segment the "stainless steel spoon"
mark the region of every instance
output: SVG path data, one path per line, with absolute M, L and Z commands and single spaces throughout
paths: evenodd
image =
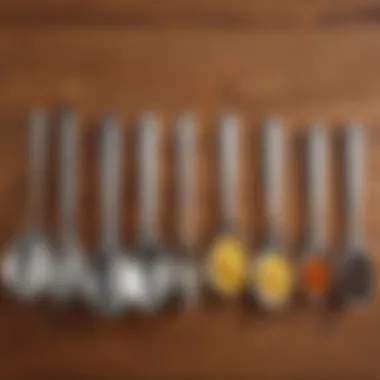
M 60 303 L 66 303 L 76 296 L 82 295 L 84 277 L 87 264 L 79 238 L 77 228 L 77 190 L 78 164 L 78 133 L 76 116 L 73 109 L 68 108 L 64 110 L 61 116 L 59 142 L 60 151 L 59 172 L 60 225 L 59 241 L 55 256 L 55 273 L 53 286 L 51 288 L 53 297 Z
M 158 214 L 158 167 L 159 155 L 158 124 L 155 115 L 151 112 L 145 111 L 142 116 L 139 128 L 140 135 L 139 158 L 139 205 L 140 209 L 139 240 L 139 251 L 142 267 L 143 265 L 145 282 L 144 291 L 141 295 L 140 302 L 140 309 L 144 312 L 155 312 L 163 307 L 173 294 L 175 279 L 175 266 L 172 255 L 160 245 Z
M 225 112 L 220 119 L 219 136 L 219 164 L 220 198 L 220 230 L 214 238 L 205 261 L 205 280 L 208 284 L 211 291 L 220 298 L 225 299 L 236 299 L 241 296 L 245 289 L 247 276 L 247 272 L 248 254 L 244 240 L 241 237 L 238 230 L 238 205 L 239 187 L 240 131 L 240 118 L 238 113 L 232 112 Z
M 199 266 L 196 256 L 195 248 L 197 231 L 194 218 L 195 214 L 196 187 L 195 174 L 196 167 L 195 163 L 196 149 L 196 126 L 194 117 L 190 114 L 184 114 L 179 118 L 176 129 L 176 165 L 177 207 L 178 213 L 177 213 L 179 248 L 181 254 L 176 272 L 180 297 L 184 302 L 186 307 L 195 307 L 199 298 L 201 288 Z
M 95 252 L 93 264 L 90 268 L 89 276 L 85 290 L 91 304 L 95 306 L 101 313 L 109 315 L 120 314 L 128 305 L 128 295 L 126 283 L 129 279 L 127 274 L 129 270 L 127 256 L 120 250 L 119 233 L 119 211 L 121 207 L 121 200 L 120 196 L 121 184 L 122 140 L 122 134 L 119 121 L 115 115 L 108 115 L 104 120 L 101 128 L 100 153 L 100 184 L 101 238 L 99 250 Z
M 24 300 L 30 300 L 46 292 L 51 284 L 53 263 L 51 249 L 44 232 L 43 227 L 43 208 L 45 192 L 46 152 L 46 140 L 47 118 L 45 112 L 41 110 L 35 110 L 30 114 L 29 122 L 29 218 L 27 227 L 24 233 L 18 238 L 6 249 L 2 265 L 2 279 L 6 287 L 18 297 Z
M 307 178 L 308 196 L 308 205 L 307 209 L 308 217 L 308 238 L 307 251 L 311 254 L 320 254 L 326 251 L 326 246 L 325 216 L 326 208 L 326 175 L 327 165 L 326 132 L 321 125 L 315 125 L 310 129 L 307 144 L 307 165 L 308 169 L 306 174 Z
M 343 196 L 345 208 L 345 218 L 344 247 L 339 265 L 337 269 L 339 277 L 339 289 L 345 301 L 349 303 L 362 303 L 368 301 L 372 295 L 374 278 L 374 273 L 373 264 L 365 247 L 363 227 L 364 221 L 364 206 L 365 154 L 365 144 L 363 128 L 359 125 L 351 125 L 346 128 L 343 138 L 343 171 L 344 177 Z
M 332 272 L 331 267 L 327 253 L 326 240 L 326 192 L 327 188 L 326 184 L 327 170 L 327 138 L 325 129 L 318 124 L 311 127 L 308 132 L 306 149 L 306 169 L 307 205 L 307 237 L 305 247 L 302 253 L 301 261 L 299 270 L 302 290 L 310 302 L 318 304 L 325 300 L 331 289 L 332 281 Z
M 251 273 L 254 273 L 251 279 L 253 284 L 252 291 L 260 307 L 266 311 L 277 312 L 281 311 L 289 305 L 293 292 L 294 282 L 295 278 L 293 264 L 283 246 L 283 239 L 281 227 L 284 186 L 283 167 L 283 150 L 284 146 L 283 135 L 283 128 L 282 124 L 278 119 L 270 118 L 264 123 L 262 134 L 263 139 L 262 152 L 262 175 L 264 195 L 264 213 L 267 232 L 262 246 L 253 258 L 252 268 Z

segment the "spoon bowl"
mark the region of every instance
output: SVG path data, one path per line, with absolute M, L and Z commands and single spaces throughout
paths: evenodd
M 103 314 L 110 315 L 119 315 L 125 310 L 126 306 L 130 306 L 131 302 L 131 298 L 138 298 L 138 292 L 142 291 L 141 276 L 137 276 L 138 273 L 134 264 L 123 252 L 116 250 L 110 257 L 108 252 L 96 252 L 96 259 L 92 264 L 87 274 L 84 292 L 90 303 L 94 307 Z
M 373 286 L 375 275 L 373 265 L 369 257 L 367 252 L 360 249 L 344 253 L 345 259 L 341 261 L 337 271 L 338 279 L 338 289 L 344 300 L 345 301 L 357 303 L 366 302 L 370 300 L 373 294 Z
M 199 264 L 196 260 L 190 257 L 181 257 L 181 259 L 176 261 L 175 276 L 175 282 L 180 298 L 190 307 L 195 306 L 197 303 L 201 289 L 201 276 Z
M 317 254 L 313 251 L 311 254 L 308 250 L 304 255 L 298 267 L 300 289 L 305 297 L 312 303 L 318 303 L 316 304 L 324 303 L 327 299 L 331 291 L 333 276 L 330 260 L 326 257 L 325 253 Z
M 252 265 L 253 278 L 255 278 L 253 290 L 255 298 L 260 305 L 265 309 L 269 311 L 276 311 L 281 310 L 287 307 L 291 301 L 294 288 L 294 278 L 295 278 L 293 266 L 291 262 L 284 253 L 273 248 L 268 248 L 261 252 L 257 258 L 253 260 Z
M 41 232 L 32 230 L 27 232 L 10 245 L 4 257 L 2 264 L 2 279 L 5 286 L 15 295 L 23 300 L 31 300 L 43 293 L 48 289 L 52 282 L 52 272 L 53 265 L 51 253 L 51 249 L 47 240 Z
M 145 312 L 152 313 L 157 311 L 164 307 L 169 300 L 174 294 L 176 265 L 173 257 L 166 251 L 159 248 L 152 247 L 143 248 L 142 256 L 144 257 L 142 263 L 142 269 L 144 273 L 144 292 L 142 292 L 139 304 L 140 306 Z
M 209 255 L 206 260 L 206 277 L 211 289 L 223 298 L 232 298 L 239 297 L 242 293 L 246 285 L 247 273 L 246 273 L 248 253 L 246 247 L 242 241 L 232 234 L 227 233 L 217 238 L 211 247 Z
M 87 264 L 82 248 L 77 242 L 67 242 L 64 246 L 60 247 L 54 258 L 54 278 L 51 290 L 53 298 L 60 304 L 66 304 L 73 298 L 82 295 L 82 291 L 84 286 L 83 283 L 84 282 Z

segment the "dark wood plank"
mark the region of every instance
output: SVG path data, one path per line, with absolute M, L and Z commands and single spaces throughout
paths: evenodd
M 307 1 L 294 0 L 290 3 L 284 3 L 279 1 L 269 2 L 254 2 L 243 0 L 232 2 L 225 0 L 197 0 L 190 2 L 180 2 L 173 0 L 154 1 L 150 0 L 130 0 L 124 1 L 118 0 L 83 2 L 73 0 L 61 1 L 36 0 L 30 1 L 24 0 L 6 1 L 1 2 L 0 9 L 0 25 L 19 24 L 48 25 L 53 27 L 59 25 L 74 25 L 83 27 L 90 26 L 161 28 L 219 29 L 244 29 L 248 30 L 265 29 L 324 28 L 359 25 L 378 25 L 380 18 L 380 3 L 375 0 L 368 0 L 360 1 L 356 0 L 320 1 L 315 0 Z

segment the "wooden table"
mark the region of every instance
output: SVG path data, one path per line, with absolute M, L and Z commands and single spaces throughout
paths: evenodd
M 328 227 L 332 251 L 339 251 L 341 228 L 336 158 L 339 126 L 351 119 L 362 121 L 369 136 L 368 163 L 368 203 L 366 221 L 369 248 L 376 261 L 380 244 L 380 135 L 377 127 L 380 121 L 380 5 L 379 1 L 357 0 L 272 2 L 197 0 L 185 2 L 174 0 L 95 0 L 91 2 L 34 0 L 3 0 L 0 6 L 0 238 L 3 246 L 23 227 L 25 213 L 26 155 L 25 118 L 30 107 L 43 105 L 52 109 L 67 102 L 76 104 L 82 121 L 83 171 L 81 187 L 81 235 L 88 249 L 96 245 L 98 223 L 96 179 L 96 128 L 98 117 L 110 109 L 117 109 L 125 119 L 127 148 L 124 218 L 125 244 L 133 244 L 137 209 L 136 202 L 133 126 L 142 107 L 156 108 L 163 120 L 160 211 L 165 242 L 175 241 L 173 198 L 173 152 L 170 138 L 175 118 L 182 109 L 195 109 L 199 116 L 199 247 L 206 247 L 217 227 L 216 180 L 213 159 L 213 137 L 215 121 L 223 107 L 236 106 L 244 112 L 244 175 L 241 182 L 241 233 L 252 245 L 259 243 L 262 230 L 256 159 L 258 125 L 264 116 L 275 113 L 284 116 L 287 135 L 287 156 L 285 232 L 290 249 L 297 249 L 303 234 L 304 217 L 302 204 L 299 138 L 307 124 L 314 120 L 324 120 L 332 132 Z M 202 311 L 148 318 L 128 317 L 116 320 L 105 320 L 79 307 L 73 311 L 60 311 L 48 305 L 19 305 L 4 294 L 1 302 L 0 325 L 0 379 L 37 378 L 125 379 L 134 376 L 170 378 L 248 378 L 283 379 L 287 378 L 336 379 L 376 378 L 380 376 L 380 309 L 377 301 L 369 308 L 325 316 L 296 307 L 285 315 L 274 317 L 258 316 L 236 305 L 205 306 Z M 56 235 L 56 140 L 52 129 L 49 191 L 47 202 L 49 232 Z

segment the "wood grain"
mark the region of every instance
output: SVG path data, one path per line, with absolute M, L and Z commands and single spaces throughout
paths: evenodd
M 338 175 L 336 165 L 339 126 L 351 119 L 364 122 L 368 138 L 368 197 L 366 223 L 369 249 L 378 263 L 380 190 L 379 121 L 380 82 L 378 71 L 380 64 L 380 29 L 376 27 L 378 1 L 296 2 L 291 4 L 214 1 L 177 2 L 97 1 L 90 3 L 36 0 L 30 2 L 15 0 L 0 5 L 0 153 L 0 242 L 5 245 L 23 225 L 25 208 L 26 138 L 24 121 L 31 106 L 42 105 L 52 110 L 64 103 L 76 103 L 81 119 L 83 159 L 81 167 L 81 235 L 89 252 L 97 245 L 98 213 L 96 206 L 97 123 L 100 115 L 110 109 L 117 109 L 125 119 L 127 150 L 125 168 L 126 181 L 124 215 L 125 244 L 133 246 L 137 213 L 135 181 L 135 127 L 140 109 L 147 107 L 156 109 L 162 118 L 163 142 L 161 148 L 161 216 L 163 239 L 169 245 L 175 244 L 175 225 L 173 205 L 172 132 L 175 118 L 182 109 L 194 109 L 199 117 L 199 249 L 205 249 L 217 229 L 217 181 L 214 156 L 215 123 L 222 108 L 234 106 L 244 113 L 243 175 L 241 181 L 241 233 L 253 247 L 259 242 L 263 228 L 260 217 L 260 195 L 257 168 L 258 126 L 264 116 L 275 113 L 284 116 L 287 138 L 287 179 L 284 189 L 286 200 L 284 216 L 286 239 L 291 251 L 296 250 L 303 235 L 303 222 L 299 141 L 307 124 L 314 120 L 325 120 L 331 133 L 329 239 L 333 251 L 339 251 L 341 225 L 339 211 Z M 19 305 L 4 294 L 1 303 L 0 324 L 1 378 L 69 378 L 186 377 L 327 378 L 379 377 L 380 336 L 377 328 L 380 315 L 378 301 L 366 309 L 326 315 L 294 308 L 288 314 L 276 317 L 258 316 L 236 305 L 204 306 L 203 310 L 182 315 L 172 314 L 149 318 L 128 317 L 117 320 L 105 320 L 79 307 L 72 311 L 59 311 L 47 304 Z M 48 231 L 54 238 L 56 231 L 56 143 L 52 124 L 49 194 L 47 201 Z
M 149 0 L 110 0 L 106 2 L 102 0 L 80 2 L 73 0 L 58 0 L 54 1 L 44 0 L 17 0 L 13 1 L 5 0 L 0 7 L 0 15 L 1 25 L 17 24 L 42 25 L 54 26 L 63 25 L 110 27 L 117 27 L 158 29 L 162 28 L 209 29 L 229 30 L 233 29 L 256 30 L 335 28 L 369 25 L 377 25 L 380 20 L 380 6 L 377 0 L 337 0 L 333 2 L 325 0 L 312 0 L 306 1 L 294 0 L 290 3 L 277 1 L 269 2 L 253 2 L 245 0 L 240 0 L 233 2 L 225 0 L 196 0 L 189 2 L 170 0 L 153 1 Z

